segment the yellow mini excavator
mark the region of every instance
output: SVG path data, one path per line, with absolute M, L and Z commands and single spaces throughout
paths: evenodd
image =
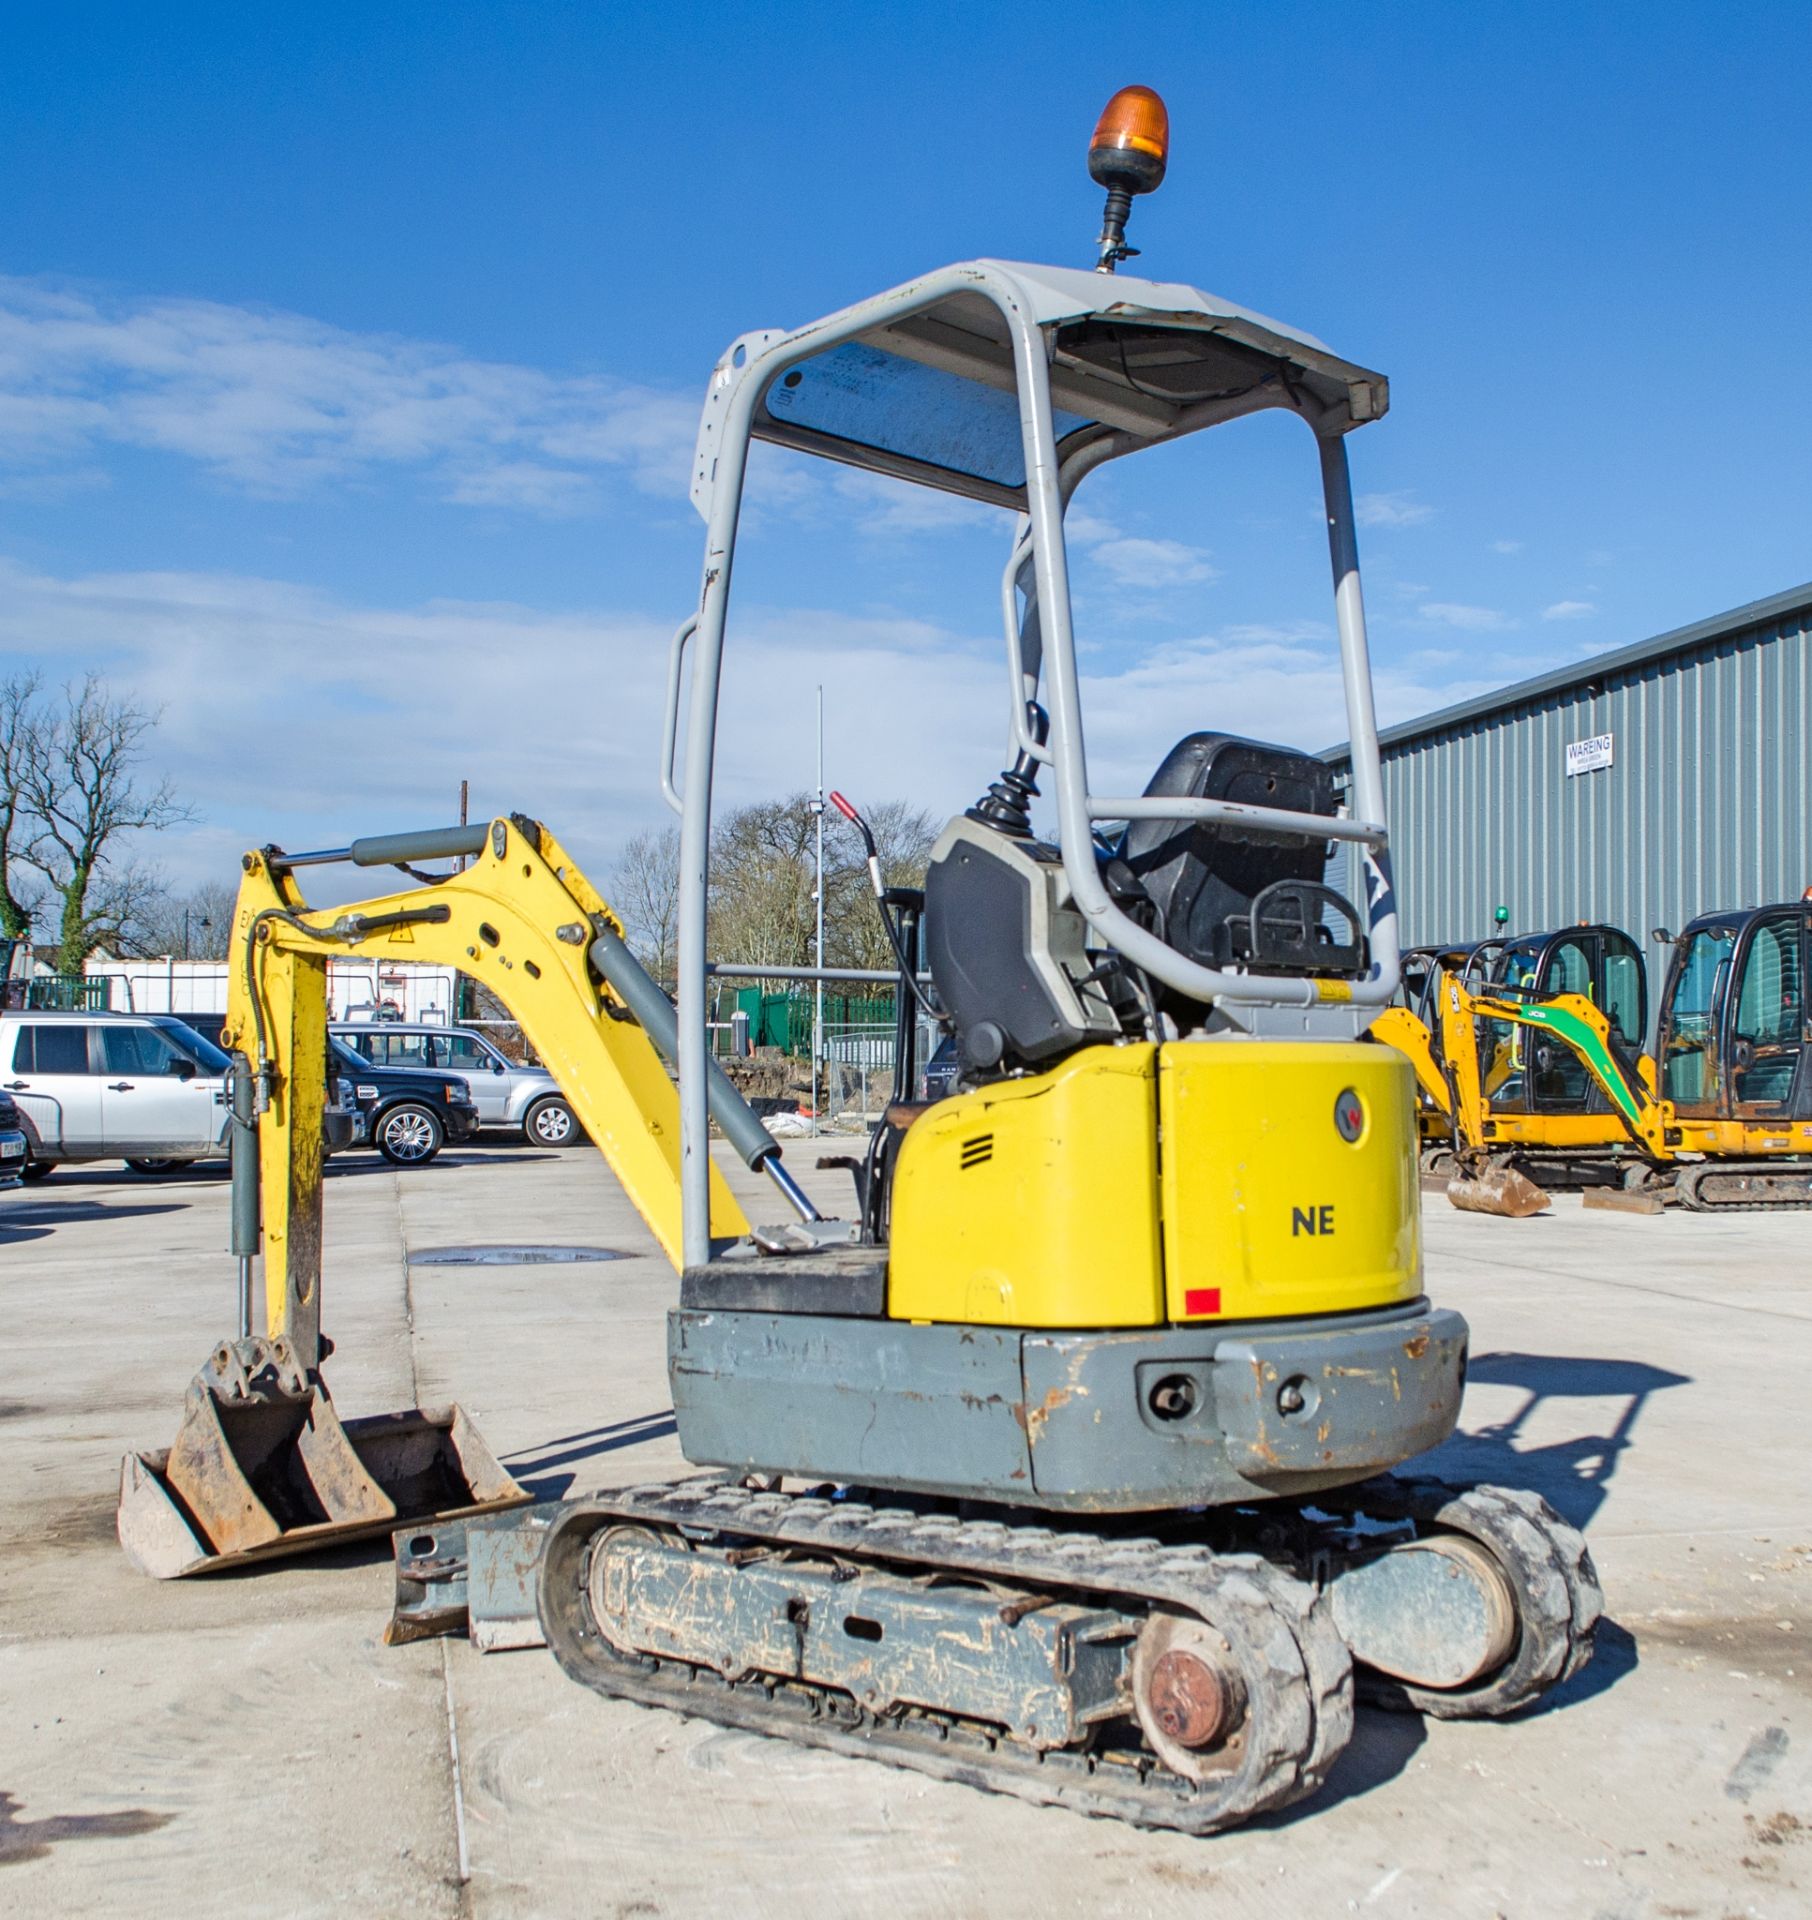
M 1619 1182 L 1637 1152 L 1598 1081 L 1570 1047 L 1515 1024 L 1477 1016 L 1470 1024 L 1452 1020 L 1441 988 L 1456 981 L 1463 995 L 1498 990 L 1525 999 L 1576 993 L 1601 1008 L 1626 1052 L 1640 1050 L 1646 1025 L 1646 985 L 1640 951 L 1620 928 L 1583 922 L 1556 932 L 1496 937 L 1468 944 L 1406 949 L 1397 1003 L 1381 1012 L 1369 1035 L 1403 1052 L 1416 1073 L 1423 1173 L 1449 1180 L 1449 1198 L 1465 1209 L 1523 1217 L 1546 1206 L 1545 1187 Z M 1481 1108 L 1487 1108 L 1505 1144 L 1499 1152 L 1481 1152 Z M 1479 1091 L 1475 1104 L 1456 1108 L 1456 1087 L 1462 1077 Z
M 1583 1539 L 1530 1492 L 1391 1474 L 1453 1431 L 1466 1375 L 1467 1325 L 1423 1296 L 1413 1074 L 1399 1055 L 1362 1039 L 1400 971 L 1345 438 L 1386 411 L 1387 382 L 1305 334 L 1185 284 L 1121 276 L 1132 198 L 1162 180 L 1169 130 L 1156 94 L 1130 87 L 1109 102 L 1088 155 L 1107 204 L 1092 271 L 981 258 L 930 272 L 813 323 L 735 339 L 710 377 L 692 479 L 706 534 L 701 599 L 673 641 L 661 788 L 681 818 L 678 1010 L 634 962 L 618 921 L 546 828 L 529 818 L 245 859 L 228 1042 L 240 1057 L 244 1255 L 262 1227 L 267 1327 L 223 1344 L 190 1391 L 184 1480 L 157 1454 L 128 1459 L 120 1530 L 205 1566 L 229 1557 L 208 1502 L 237 1475 L 281 1535 L 335 1524 L 306 1452 L 335 1453 L 319 1336 L 322 971 L 345 951 L 453 961 L 510 1007 L 680 1272 L 668 1372 L 684 1454 L 710 1475 L 565 1502 L 543 1538 L 539 1624 L 564 1670 L 598 1692 L 1131 1822 L 1204 1833 L 1312 1793 L 1349 1740 L 1355 1692 L 1441 1716 L 1505 1716 L 1538 1700 L 1588 1659 L 1601 1600 Z M 937 839 L 921 895 L 875 886 L 901 977 L 960 1055 L 955 1091 L 924 1107 L 895 1104 L 859 1163 L 851 1218 L 825 1219 L 786 1172 L 778 1147 L 710 1063 L 705 915 L 720 681 L 747 456 L 758 439 L 1003 508 L 1012 517 L 1001 590 L 1009 767 Z M 1136 796 L 1090 786 L 1063 517 L 1076 488 L 1101 465 L 1270 408 L 1302 422 L 1319 458 L 1353 771 L 1349 813 L 1316 756 L 1211 730 L 1187 733 Z M 410 1457 L 363 1470 L 400 1519 L 518 1497 L 460 1460 L 456 1417 Z M 471 855 L 467 870 L 352 907 L 312 910 L 297 877 L 321 860 L 403 866 Z M 730 1148 L 772 1176 L 779 1223 L 746 1220 L 710 1160 L 713 1120 Z M 1362 850 L 1362 906 L 1324 884 L 1331 843 Z M 1044 780 L 1055 830 L 1033 825 Z
M 1614 927 L 1588 925 L 1469 948 L 1414 950 L 1404 958 L 1408 992 L 1370 1030 L 1412 1061 L 1421 1094 L 1424 1171 L 1449 1176 L 1449 1197 L 1469 1210 L 1521 1215 L 1545 1205 L 1543 1189 L 1559 1185 L 1640 1188 L 1698 1211 L 1812 1205 L 1812 1069 L 1806 1066 L 1812 1019 L 1805 983 L 1806 901 L 1700 916 L 1674 943 L 1657 1030 L 1660 1065 L 1640 1049 L 1646 1021 L 1646 988 L 1640 955 L 1631 937 Z
M 1812 1004 L 1805 984 L 1812 953 L 1812 906 L 1803 901 L 1700 916 L 1674 942 L 1657 1032 L 1657 1060 L 1639 1052 L 1631 1033 L 1641 1033 L 1642 981 L 1633 943 L 1614 929 L 1583 929 L 1571 938 L 1609 958 L 1610 990 L 1583 961 L 1566 989 L 1567 973 L 1541 969 L 1480 984 L 1444 970 L 1439 977 L 1440 1050 L 1450 1091 L 1456 1203 L 1495 1212 L 1494 1193 L 1553 1178 L 1650 1190 L 1697 1212 L 1812 1207 Z

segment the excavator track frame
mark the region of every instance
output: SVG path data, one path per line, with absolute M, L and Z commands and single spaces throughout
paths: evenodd
M 552 1527 L 542 1561 L 539 1613 L 550 1649 L 569 1676 L 602 1693 L 1048 1805 L 1197 1834 L 1213 1832 L 1299 1800 L 1319 1788 L 1352 1734 L 1353 1690 L 1351 1660 L 1315 1587 L 1256 1554 L 1221 1554 L 1206 1546 L 978 1519 L 799 1494 L 746 1491 L 730 1483 L 708 1481 L 639 1487 L 577 1503 Z M 1174 1774 L 1154 1756 L 1088 1747 L 1038 1751 L 987 1726 L 926 1707 L 873 1714 L 845 1692 L 768 1673 L 730 1680 L 706 1665 L 620 1652 L 603 1636 L 588 1599 L 590 1553 L 614 1527 L 640 1527 L 737 1552 L 773 1550 L 998 1588 L 1003 1607 L 1070 1598 L 1123 1611 L 1131 1633 L 1159 1610 L 1205 1621 L 1240 1646 L 1249 1703 L 1245 1729 L 1257 1731 L 1230 1772 L 1206 1783 Z
M 715 1478 L 632 1488 L 579 1501 L 556 1517 L 543 1551 L 537 1597 L 542 1630 L 561 1668 L 592 1690 L 1070 1810 L 1200 1834 L 1221 1830 L 1308 1796 L 1324 1781 L 1351 1734 L 1354 1699 L 1442 1718 L 1502 1718 L 1520 1712 L 1577 1674 L 1590 1660 L 1603 1601 L 1585 1539 L 1533 1492 L 1386 1475 L 1297 1503 L 1146 1517 L 1156 1531 L 1136 1533 L 974 1516 L 945 1504 L 878 1506 L 857 1489 L 843 1497 L 753 1489 Z M 1125 1611 L 1129 1625 L 1168 1616 L 1225 1634 L 1231 1621 L 1269 1651 L 1262 1697 L 1277 1709 L 1263 1739 L 1225 1776 L 1199 1783 L 1170 1770 L 1153 1752 L 1090 1744 L 1039 1753 L 999 1731 L 930 1708 L 874 1713 L 840 1690 L 758 1670 L 729 1679 L 705 1654 L 732 1665 L 735 1650 L 702 1649 L 699 1661 L 626 1652 L 612 1645 L 591 1606 L 591 1554 L 614 1529 L 646 1530 L 730 1558 L 792 1553 L 852 1572 L 867 1568 L 971 1582 L 1010 1611 L 1071 1599 Z M 1466 1684 L 1441 1689 L 1407 1683 L 1357 1663 L 1330 1595 L 1345 1568 L 1364 1568 L 1429 1543 L 1455 1542 L 1497 1573 L 1514 1612 L 1514 1632 L 1502 1661 Z M 1388 1589 L 1372 1604 L 1395 1614 L 1401 1603 Z M 1139 1704 L 1129 1696 L 1120 1720 L 1137 1723 Z

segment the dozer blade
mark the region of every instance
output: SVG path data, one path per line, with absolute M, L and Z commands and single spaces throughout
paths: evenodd
M 437 1522 L 508 1509 L 533 1498 L 504 1471 L 459 1406 L 340 1420 L 320 1375 L 303 1375 L 282 1343 L 253 1339 L 218 1348 L 191 1385 L 177 1439 L 168 1451 L 128 1454 L 122 1462 L 117 1525 L 121 1545 L 140 1570 L 161 1580 L 308 1552 L 423 1522 Z
M 1458 1209 L 1512 1218 L 1526 1218 L 1541 1213 L 1549 1205 L 1547 1193 L 1513 1167 L 1490 1167 L 1476 1176 L 1457 1174 L 1448 1181 L 1445 1192 L 1451 1204 Z

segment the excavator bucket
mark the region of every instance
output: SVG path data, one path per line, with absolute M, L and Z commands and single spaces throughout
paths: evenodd
M 1493 1166 L 1475 1175 L 1457 1174 L 1448 1181 L 1446 1192 L 1451 1205 L 1458 1209 L 1517 1219 L 1531 1217 L 1545 1210 L 1549 1203 L 1547 1194 L 1525 1175 L 1508 1166 Z
M 415 1524 L 459 1519 L 527 1504 L 532 1497 L 500 1466 L 459 1406 L 341 1420 L 320 1377 L 303 1372 L 284 1342 L 254 1337 L 218 1347 L 190 1386 L 177 1439 L 168 1451 L 127 1454 L 122 1462 L 117 1524 L 120 1542 L 135 1565 L 154 1578 L 167 1579 L 322 1549 Z

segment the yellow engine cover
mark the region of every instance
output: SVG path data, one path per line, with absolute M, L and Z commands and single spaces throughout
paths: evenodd
M 1366 1043 L 1213 1041 L 1165 1045 L 1160 1056 L 1161 1200 L 1168 1318 L 1254 1318 L 1352 1311 L 1414 1299 L 1422 1289 L 1414 1070 L 1399 1053 Z
M 1401 1054 L 1365 1043 L 1227 1041 L 1088 1047 L 1045 1074 L 1008 1081 L 937 1103 L 903 1137 L 893 1183 L 888 1312 L 893 1318 L 1035 1328 L 1102 1328 L 1346 1312 L 1416 1298 L 1421 1282 L 1414 1075 Z
M 1156 1046 L 1139 1045 L 1087 1047 L 1047 1073 L 1002 1082 L 937 1103 L 911 1126 L 902 1140 L 892 1188 L 888 1310 L 891 1318 L 1044 1328 L 1131 1327 L 1160 1324 L 1165 1316 L 1158 1209 Z

